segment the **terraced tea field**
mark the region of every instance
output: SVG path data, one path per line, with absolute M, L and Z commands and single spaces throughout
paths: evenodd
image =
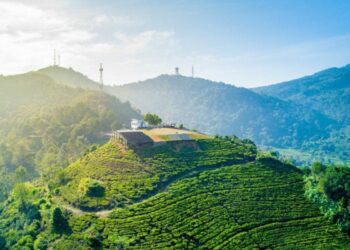
M 128 205 L 149 197 L 162 190 L 172 182 L 182 177 L 190 175 L 195 172 L 211 168 L 217 168 L 229 164 L 249 162 L 255 159 L 256 153 L 256 149 L 255 145 L 243 143 L 242 141 L 235 139 L 228 140 L 218 139 L 210 139 L 183 143 L 170 143 L 162 146 L 142 149 L 137 152 L 125 149 L 123 146 L 116 142 L 108 144 L 87 155 L 64 170 L 64 175 L 67 182 L 59 187 L 61 197 L 67 202 L 77 207 L 87 211 L 95 211 Z M 105 196 L 98 198 L 94 197 L 82 196 L 78 193 L 80 181 L 87 178 L 100 181 L 105 188 Z
M 338 231 L 336 226 L 327 222 L 319 212 L 318 208 L 312 205 L 303 195 L 303 179 L 299 172 L 294 168 L 274 160 L 267 160 L 260 162 L 229 166 L 214 170 L 205 171 L 192 178 L 186 178 L 171 185 L 168 192 L 157 195 L 142 203 L 123 209 L 115 210 L 105 224 L 104 232 L 106 239 L 104 243 L 108 246 L 113 245 L 112 236 L 117 235 L 125 240 L 131 248 L 140 249 L 154 249 L 171 248 L 182 249 L 189 248 L 212 249 L 329 249 L 340 248 L 345 249 L 350 243 L 350 239 Z
M 317 207 L 305 198 L 303 174 L 296 167 L 281 162 L 275 159 L 261 156 L 257 158 L 255 145 L 248 141 L 242 141 L 235 138 L 216 138 L 180 144 L 169 143 L 159 147 L 151 147 L 135 151 L 126 149 L 115 143 L 110 143 L 90 153 L 69 167 L 64 172 L 68 182 L 59 187 L 60 191 L 58 197 L 63 198 L 77 209 L 100 211 L 106 216 L 100 216 L 99 212 L 71 214 L 69 218 L 70 233 L 49 244 L 55 249 L 89 249 L 249 249 L 349 249 L 350 237 L 340 232 L 336 225 L 326 220 Z M 87 197 L 83 199 L 75 191 L 79 186 L 79 181 L 87 177 L 100 181 L 107 188 L 104 197 Z M 103 200 L 107 203 L 105 207 L 100 205 Z M 68 208 L 62 204 L 62 208 Z

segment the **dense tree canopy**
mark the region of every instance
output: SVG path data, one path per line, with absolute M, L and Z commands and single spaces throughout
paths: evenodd
M 318 204 L 319 204 L 322 212 L 333 221 L 338 224 L 339 227 L 350 234 L 350 168 L 345 166 L 326 166 L 316 162 L 312 167 L 311 174 L 308 178 L 308 181 L 306 185 L 306 193 L 308 197 Z
M 159 116 L 155 114 L 147 113 L 144 117 L 144 119 L 148 124 L 153 125 L 157 125 L 161 124 L 162 120 Z

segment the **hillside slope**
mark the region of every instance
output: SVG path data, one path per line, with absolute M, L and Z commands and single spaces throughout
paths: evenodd
M 350 113 L 348 112 L 350 108 L 350 65 L 339 68 L 332 68 L 313 74 L 313 75 L 290 81 L 258 88 L 254 89 L 256 92 L 265 94 L 279 98 L 283 100 L 289 100 L 302 105 L 312 108 L 321 112 L 334 119 L 347 124 L 350 124 Z
M 256 92 L 276 97 L 286 101 L 291 101 L 305 107 L 310 107 L 337 121 L 341 126 L 337 129 L 333 129 L 329 136 L 311 141 L 305 141 L 301 149 L 312 154 L 315 158 L 324 162 L 328 162 L 349 163 L 350 149 L 350 133 L 349 135 L 350 125 L 350 65 L 339 68 L 331 68 L 306 77 L 290 81 L 254 89 Z M 293 151 L 290 157 L 295 158 Z
M 74 205 L 84 210 L 98 210 L 115 207 L 122 207 L 145 198 L 163 189 L 170 183 L 182 177 L 193 174 L 197 171 L 205 169 L 214 169 L 228 164 L 249 162 L 255 159 L 256 151 L 255 145 L 242 142 L 235 137 L 230 140 L 223 140 L 219 139 L 207 140 L 198 140 L 195 142 L 174 142 L 173 144 L 162 146 L 156 149 L 147 149 L 136 152 L 130 149 L 126 150 L 123 145 L 117 142 L 110 143 L 85 156 L 81 159 L 63 170 L 62 174 L 67 181 L 63 185 L 58 181 L 60 192 L 65 200 Z M 97 181 L 105 188 L 105 195 L 98 199 L 76 192 L 87 179 Z
M 100 92 L 74 88 L 59 84 L 53 79 L 36 71 L 24 74 L 11 76 L 0 76 L 0 201 L 4 198 L 15 182 L 28 180 L 41 175 L 49 177 L 52 173 L 81 157 L 85 151 L 95 144 L 105 143 L 107 139 L 103 134 L 112 130 L 128 126 L 132 118 L 140 118 L 141 114 L 133 109 L 129 104 L 120 102 L 116 97 Z
M 98 90 L 100 88 L 99 87 L 98 83 L 90 79 L 86 76 L 81 73 L 76 71 L 71 68 L 66 68 L 58 66 L 51 66 L 44 68 L 37 71 L 39 73 L 47 76 L 54 80 L 58 83 L 64 85 L 72 87 L 79 88 L 94 90 Z
M 72 165 L 62 177 L 59 188 L 49 192 L 40 187 L 27 186 L 28 194 L 26 201 L 27 210 L 20 206 L 18 193 L 14 193 L 10 200 L 0 208 L 0 246 L 4 249 L 21 249 L 32 246 L 57 249 L 222 249 L 348 249 L 350 237 L 340 232 L 337 227 L 326 220 L 319 211 L 304 195 L 304 182 L 301 172 L 293 166 L 268 157 L 254 157 L 247 162 L 227 161 L 242 158 L 246 149 L 254 147 L 250 142 L 244 142 L 234 138 L 217 138 L 213 140 L 197 141 L 199 147 L 157 147 L 139 151 L 127 150 L 113 144 L 108 144 L 86 155 L 83 160 Z M 157 191 L 113 210 L 108 217 L 99 217 L 94 213 L 84 213 L 76 214 L 64 210 L 65 204 L 51 196 L 64 196 L 63 188 L 72 193 L 83 190 L 74 186 L 74 180 L 82 180 L 83 174 L 99 181 L 90 187 L 96 190 L 96 184 L 106 185 L 105 197 L 112 197 L 108 183 L 115 183 L 113 194 L 123 193 L 124 197 L 133 198 L 133 191 L 148 192 L 143 183 L 149 183 Z M 221 159 L 226 161 L 216 168 L 198 168 L 189 175 L 181 175 L 174 179 L 169 176 L 174 172 L 193 169 L 197 162 L 212 164 Z M 142 164 L 153 162 L 163 163 L 143 170 L 134 172 L 135 163 Z M 157 189 L 160 184 L 156 177 L 160 174 L 172 180 L 165 188 Z M 135 157 L 149 159 L 141 163 Z M 102 197 L 91 198 L 97 204 Z M 53 223 L 54 216 L 61 219 Z M 97 166 L 96 172 L 92 166 Z
M 16 112 L 20 108 L 24 109 L 25 108 L 29 110 L 31 107 L 36 108 L 52 105 L 61 105 L 77 96 L 82 90 L 73 89 L 56 84 L 55 80 L 45 75 L 33 72 L 23 74 L 10 76 L 0 76 L 0 116 L 8 115 L 12 112 Z
M 257 143 L 265 148 L 279 151 L 283 157 L 292 158 L 297 164 L 306 165 L 316 160 L 328 163 L 339 163 L 344 164 L 349 162 L 350 149 L 347 117 L 349 104 L 348 77 L 349 66 L 338 69 L 332 69 L 307 77 L 295 81 L 254 90 L 259 94 L 247 89 L 197 78 L 164 75 L 156 78 L 123 86 L 105 87 L 104 91 L 131 103 L 135 107 L 143 112 L 150 112 L 160 114 L 165 121 L 184 123 L 188 127 L 212 134 L 235 134 L 241 137 L 253 139 Z M 72 70 L 59 67 L 50 67 L 39 71 L 53 78 L 59 82 L 65 78 L 72 86 L 90 89 L 98 88 L 98 85 L 81 74 Z M 271 88 L 276 90 L 266 91 Z
M 318 112 L 303 108 L 290 102 L 286 102 L 275 98 L 257 94 L 245 88 L 238 88 L 227 84 L 212 82 L 204 79 L 179 76 L 162 75 L 156 78 L 136 83 L 108 88 L 107 91 L 117 96 L 123 100 L 127 100 L 143 112 L 155 112 L 167 121 L 171 122 L 176 121 L 184 124 L 188 127 L 195 128 L 206 133 L 226 135 L 233 134 L 254 140 L 257 144 L 284 147 L 293 147 L 300 146 L 303 141 L 327 136 L 330 128 L 335 126 L 335 122 Z

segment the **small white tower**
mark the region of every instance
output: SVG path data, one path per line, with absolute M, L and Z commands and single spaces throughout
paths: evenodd
M 99 81 L 100 85 L 100 88 L 102 91 L 103 87 L 103 67 L 101 62 L 99 70 L 100 74 L 100 83 Z
M 194 65 L 192 65 L 192 73 L 191 71 L 192 75 L 192 78 L 194 78 Z
M 53 66 L 56 66 L 56 49 L 54 49 L 53 60 Z

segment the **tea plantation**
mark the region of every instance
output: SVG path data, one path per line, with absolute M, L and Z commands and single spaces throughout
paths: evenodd
M 87 154 L 81 159 L 57 175 L 57 180 L 49 184 L 49 190 L 42 196 L 37 196 L 38 190 L 43 193 L 42 183 L 27 189 L 26 193 L 31 194 L 24 209 L 15 196 L 21 196 L 21 192 L 14 194 L 0 210 L 6 217 L 0 215 L 0 246 L 4 249 L 174 249 L 349 249 L 350 237 L 343 233 L 320 213 L 319 208 L 307 199 L 304 194 L 304 179 L 301 171 L 293 166 L 265 156 L 256 156 L 256 147 L 250 141 L 242 141 L 235 138 L 216 138 L 208 140 L 199 140 L 194 143 L 173 144 L 133 151 L 111 142 Z M 86 210 L 79 215 L 64 209 L 63 205 L 68 203 L 78 209 Z M 107 217 L 88 211 L 104 209 L 114 207 Z M 33 206 L 36 213 L 33 217 Z
M 121 207 L 151 196 L 164 189 L 170 183 L 185 176 L 188 176 L 197 171 L 209 168 L 217 168 L 228 164 L 248 162 L 254 160 L 256 155 L 256 148 L 254 144 L 244 143 L 236 138 L 232 138 L 225 140 L 219 138 L 210 140 L 198 140 L 194 142 L 176 142 L 153 148 L 148 148 L 140 149 L 136 152 L 132 150 L 127 149 L 117 142 L 111 142 L 93 152 L 90 153 L 67 168 L 60 175 L 60 179 L 50 185 L 57 189 L 55 191 L 61 194 L 64 200 L 86 211 L 97 211 L 103 209 L 115 207 Z M 86 195 L 84 186 L 89 185 L 88 182 L 94 182 L 105 190 L 103 195 Z
M 169 248 L 234 249 L 323 249 L 346 248 L 350 243 L 350 239 L 340 233 L 335 226 L 329 223 L 320 215 L 319 210 L 303 197 L 303 180 L 299 172 L 292 167 L 271 159 L 267 159 L 254 163 L 229 166 L 214 170 L 200 173 L 194 177 L 181 180 L 171 185 L 168 192 L 156 196 L 140 204 L 121 210 L 116 210 L 105 223 L 104 233 L 106 237 L 105 244 L 109 246 L 114 244 L 115 234 L 122 238 L 132 247 L 137 249 L 144 248 L 152 249 Z

